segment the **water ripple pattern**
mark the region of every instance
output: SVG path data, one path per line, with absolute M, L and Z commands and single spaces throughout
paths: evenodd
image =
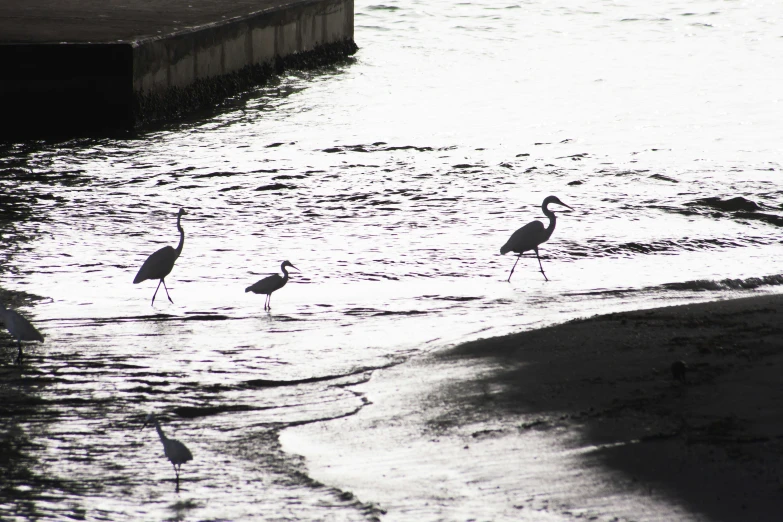
M 367 520 L 383 515 L 376 505 L 308 479 L 302 458 L 281 451 L 276 433 L 288 426 L 354 414 L 368 402 L 350 386 L 416 354 L 454 343 L 611 311 L 780 290 L 783 270 L 780 89 L 783 67 L 783 8 L 702 0 L 688 3 L 558 6 L 549 3 L 445 2 L 439 0 L 356 5 L 356 40 L 362 50 L 350 60 L 315 71 L 293 72 L 235 99 L 206 117 L 179 122 L 128 138 L 4 144 L 0 150 L 0 287 L 47 336 L 44 344 L 27 346 L 28 360 L 21 372 L 11 364 L 16 348 L 2 335 L 3 393 L 26 408 L 2 419 L 3 446 L 20 466 L 4 475 L 0 517 L 11 520 L 66 516 L 91 520 L 231 519 L 236 520 Z M 511 283 L 505 281 L 514 260 L 497 252 L 516 228 L 542 216 L 540 204 L 551 193 L 575 209 L 558 213 L 557 229 L 540 251 L 550 282 L 544 281 L 533 255 L 522 256 Z M 131 283 L 145 257 L 164 245 L 177 245 L 176 211 L 186 207 L 184 251 L 166 280 L 174 305 L 160 297 L 149 307 L 156 282 Z M 153 430 L 140 430 L 149 411 L 159 414 L 168 435 L 187 443 L 195 459 L 182 466 L 182 491 L 175 494 L 173 473 Z M 284 259 L 300 268 L 275 296 L 271 313 L 263 312 L 263 298 L 243 289 L 278 268 Z

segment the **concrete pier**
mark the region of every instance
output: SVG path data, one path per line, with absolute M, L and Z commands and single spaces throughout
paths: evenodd
M 135 128 L 151 122 L 165 120 L 208 107 L 261 81 L 287 67 L 303 67 L 327 63 L 356 51 L 353 35 L 354 0 L 5 0 L 0 3 L 0 93 L 4 116 L 0 134 L 5 139 L 57 135 L 69 135 Z

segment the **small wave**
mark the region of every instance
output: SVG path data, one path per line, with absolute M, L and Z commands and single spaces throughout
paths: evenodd
M 272 184 L 260 186 L 255 189 L 257 191 L 262 191 L 281 190 L 292 189 L 297 188 L 292 185 L 288 185 L 280 183 L 276 183 Z
M 371 308 L 354 308 L 343 312 L 347 315 L 368 315 L 373 317 L 393 315 L 414 315 L 425 314 L 428 312 L 416 310 L 400 311 L 379 310 Z
M 406 315 L 404 316 L 413 315 L 417 315 L 426 314 L 426 311 L 414 310 L 408 310 L 406 311 L 380 311 L 371 315 L 375 317 L 379 316 L 398 315 Z
M 676 180 L 667 176 L 660 174 L 654 174 L 648 177 L 651 177 L 649 178 L 674 183 L 678 183 L 680 182 Z
M 202 179 L 207 178 L 218 177 L 235 176 L 241 173 L 235 172 L 212 172 L 210 173 L 201 174 L 193 176 L 193 179 Z
M 432 299 L 439 300 L 449 301 L 462 302 L 478 300 L 482 299 L 482 297 L 472 296 L 423 296 L 424 298 L 428 297 Z
M 725 211 L 756 211 L 762 209 L 759 205 L 753 201 L 740 196 L 724 200 L 717 197 L 711 197 L 698 199 L 687 204 L 689 206 L 703 206 Z
M 740 196 L 724 200 L 717 197 L 712 197 L 695 200 L 686 204 L 689 207 L 704 207 L 718 211 L 726 212 L 730 212 L 732 217 L 738 219 L 761 221 L 770 224 L 777 226 L 783 226 L 783 216 L 762 212 L 765 208 L 753 201 Z M 686 213 L 689 211 L 678 211 L 682 213 Z
M 186 406 L 174 408 L 171 412 L 182 418 L 192 419 L 195 418 L 215 415 L 228 412 L 245 412 L 264 408 L 256 408 L 244 405 L 223 405 L 219 406 L 199 407 Z
M 304 384 L 318 383 L 328 381 L 339 381 L 339 380 L 359 376 L 359 381 L 352 381 L 351 384 L 355 384 L 358 382 L 366 382 L 374 371 L 388 368 L 399 364 L 402 360 L 395 360 L 387 364 L 376 366 L 369 366 L 361 367 L 345 373 L 311 377 L 299 379 L 285 380 L 256 379 L 245 381 L 240 387 L 253 388 L 263 388 L 293 386 Z
M 399 9 L 401 9 L 397 6 L 378 4 L 380 5 L 376 5 L 368 6 L 367 9 L 370 10 L 374 10 L 395 11 Z
M 614 256 L 627 257 L 642 254 L 672 254 L 685 251 L 693 252 L 720 249 L 740 248 L 751 245 L 761 245 L 770 244 L 772 240 L 759 236 L 747 236 L 743 237 L 717 238 L 684 238 L 677 240 L 664 240 L 645 242 L 610 243 L 600 239 L 596 239 L 584 244 L 572 242 L 566 242 L 565 254 L 574 257 L 610 257 Z M 783 218 L 779 219 L 783 222 Z
M 331 147 L 326 149 L 322 149 L 321 152 L 330 153 L 358 152 L 362 153 L 377 152 L 384 152 L 404 150 L 414 150 L 420 152 L 429 152 L 435 150 L 431 147 L 427 146 L 414 146 L 410 145 L 398 146 L 385 146 L 386 142 L 377 142 L 370 145 L 346 145 Z
M 702 280 L 696 280 L 677 283 L 669 283 L 661 285 L 666 289 L 677 290 L 708 291 L 731 290 L 743 290 L 754 289 L 765 286 L 774 286 L 783 285 L 783 274 L 758 277 L 752 277 L 744 279 Z

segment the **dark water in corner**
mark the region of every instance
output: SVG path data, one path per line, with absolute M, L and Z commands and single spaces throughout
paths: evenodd
M 345 385 L 369 378 L 372 370 L 451 343 L 533 327 L 600 312 L 779 291 L 783 269 L 783 214 L 782 151 L 783 6 L 714 2 L 555 5 L 547 2 L 429 2 L 356 5 L 356 40 L 362 50 L 349 62 L 318 71 L 290 74 L 205 120 L 180 124 L 130 139 L 15 144 L 1 149 L 0 180 L 4 215 L 18 221 L 3 228 L 0 287 L 46 297 L 23 310 L 46 333 L 46 344 L 33 346 L 22 374 L 11 368 L 12 346 L 4 347 L 4 391 L 29 408 L 2 423 L 24 466 L 8 480 L 16 493 L 0 498 L 0 518 L 170 519 L 351 520 L 377 516 L 370 499 L 356 499 L 308 479 L 301 459 L 280 451 L 275 433 L 288 425 L 351 414 L 365 403 Z M 497 252 L 513 229 L 542 216 L 538 205 L 553 193 L 576 210 L 561 213 L 554 237 L 541 249 L 550 282 L 543 281 L 533 257 L 521 261 L 510 285 L 505 280 L 514 260 Z M 160 292 L 154 310 L 149 305 L 154 283 L 130 284 L 148 253 L 176 241 L 175 212 L 186 206 L 184 251 L 168 281 L 174 306 Z M 189 445 L 196 460 L 183 466 L 182 492 L 174 493 L 173 474 L 153 430 L 139 430 L 146 411 L 162 413 L 164 430 Z M 263 298 L 242 291 L 287 258 L 302 270 L 272 300 L 272 313 L 262 312 Z

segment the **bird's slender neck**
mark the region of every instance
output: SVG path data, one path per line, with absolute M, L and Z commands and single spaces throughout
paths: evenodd
M 180 233 L 180 238 L 179 243 L 176 249 L 175 248 L 176 257 L 179 257 L 182 251 L 184 244 L 184 230 L 181 225 L 181 213 L 177 220 L 177 227 Z
M 286 268 L 285 264 L 281 264 L 281 271 L 282 271 L 284 275 L 283 280 L 286 281 L 289 279 L 289 274 Z
M 167 440 L 167 438 L 160 425 L 157 419 L 154 419 L 153 423 L 160 438 L 163 441 Z
M 541 206 L 544 214 L 549 218 L 549 224 L 546 230 L 546 237 L 547 239 L 551 236 L 555 229 L 556 225 L 556 216 L 554 212 L 548 208 L 548 203 Z

